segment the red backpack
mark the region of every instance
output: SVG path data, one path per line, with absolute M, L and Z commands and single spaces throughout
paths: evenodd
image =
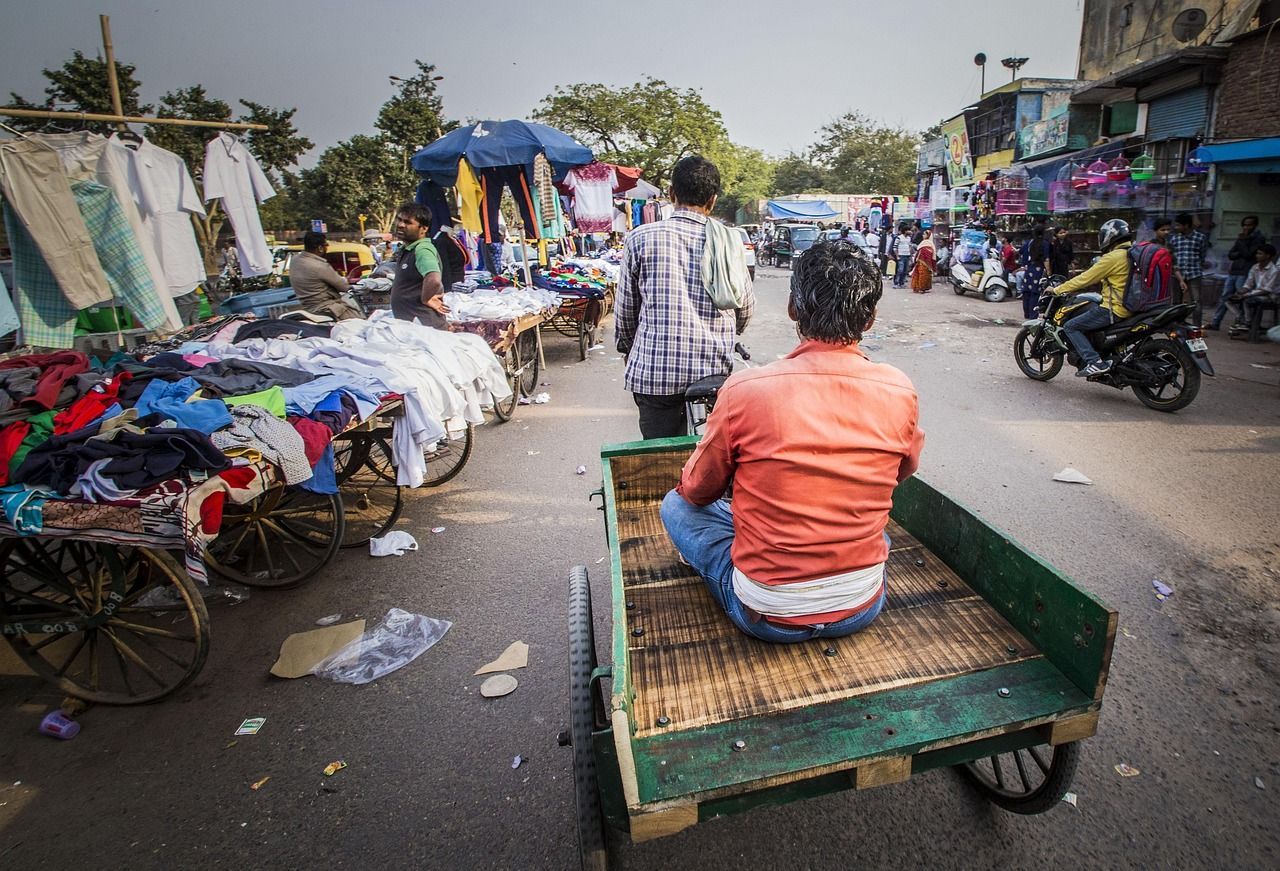
M 1123 298 L 1123 306 L 1134 314 L 1171 305 L 1173 277 L 1173 258 L 1168 248 L 1153 242 L 1142 242 L 1131 246 L 1129 253 L 1130 271 Z

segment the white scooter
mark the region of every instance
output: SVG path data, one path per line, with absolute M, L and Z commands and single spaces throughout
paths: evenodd
M 978 293 L 991 302 L 999 302 L 1012 295 L 1012 291 L 1005 277 L 1001 261 L 993 258 L 985 258 L 981 269 L 976 269 L 954 259 L 949 278 L 956 295 L 962 295 L 969 291 Z

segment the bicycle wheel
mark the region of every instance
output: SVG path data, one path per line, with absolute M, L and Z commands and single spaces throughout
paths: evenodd
M 474 426 L 468 422 L 465 432 L 453 437 L 446 436 L 437 443 L 436 450 L 426 455 L 425 460 L 427 470 L 423 485 L 430 487 L 438 486 L 454 478 L 463 468 L 471 456 L 474 445 Z
M 517 355 L 519 363 L 517 381 L 519 386 L 518 391 L 520 395 L 530 397 L 534 395 L 538 386 L 541 373 L 541 361 L 539 352 L 538 329 L 534 327 L 521 333 L 516 340 Z
M 351 548 L 365 545 L 372 538 L 381 536 L 396 523 L 403 508 L 402 489 L 396 485 L 390 445 L 382 437 L 369 438 L 363 465 L 345 478 L 340 484 L 344 518 L 344 530 L 340 547 Z

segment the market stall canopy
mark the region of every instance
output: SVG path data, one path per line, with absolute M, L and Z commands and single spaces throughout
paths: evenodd
M 1191 152 L 1190 159 L 1202 165 L 1218 164 L 1221 171 L 1232 173 L 1271 173 L 1280 172 L 1280 137 L 1270 137 L 1202 146 Z
M 544 125 L 517 120 L 484 121 L 454 130 L 422 149 L 413 156 L 411 164 L 416 172 L 444 188 L 456 184 L 459 158 L 465 157 L 474 169 L 511 166 L 531 166 L 537 154 L 544 154 L 558 180 L 572 167 L 588 164 L 594 159 L 591 150 L 560 131 Z
M 788 220 L 828 220 L 838 217 L 838 213 L 834 210 L 824 201 L 781 201 L 769 200 L 768 205 L 769 217 L 773 219 Z

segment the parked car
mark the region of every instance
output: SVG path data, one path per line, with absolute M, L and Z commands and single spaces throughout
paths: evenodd
M 869 250 L 864 237 L 860 232 L 851 229 L 848 235 L 843 241 L 856 246 L 864 250 Z M 841 240 L 841 229 L 829 229 L 821 232 L 823 241 L 832 242 Z
M 744 227 L 738 227 L 736 231 L 741 235 L 745 249 L 746 261 L 750 277 L 754 282 L 757 260 L 755 246 L 751 239 L 749 232 Z

